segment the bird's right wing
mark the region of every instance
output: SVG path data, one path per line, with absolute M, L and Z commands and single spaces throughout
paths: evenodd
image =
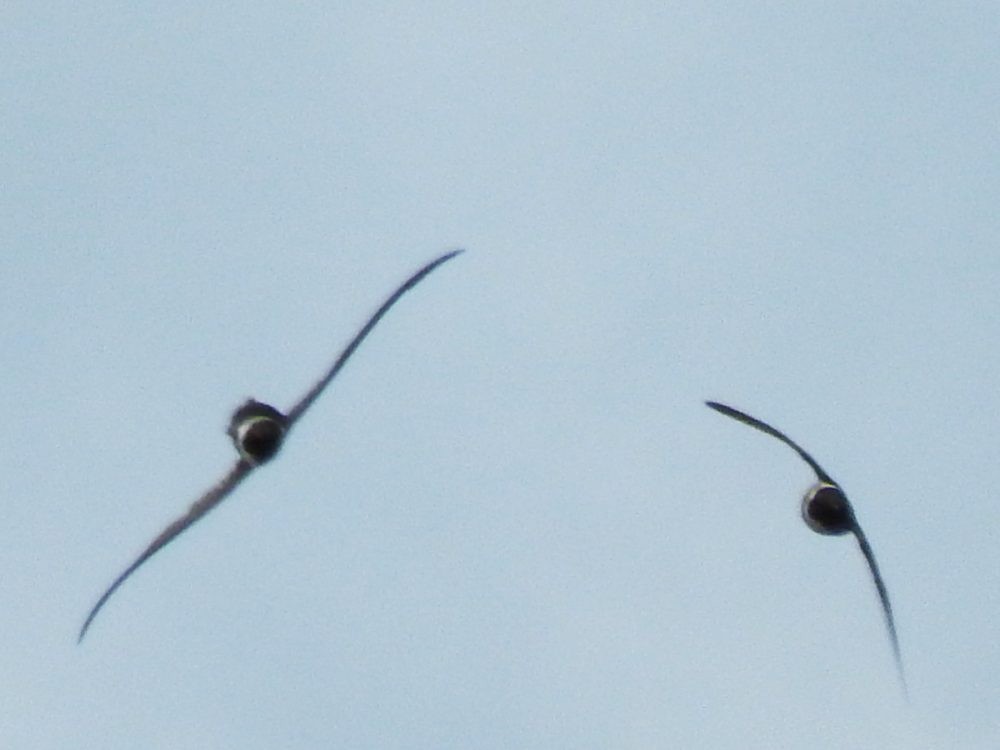
M 805 462 L 813 469 L 820 481 L 832 485 L 836 485 L 836 483 L 805 450 L 781 432 L 768 424 L 731 407 L 712 401 L 707 401 L 705 405 L 723 414 L 753 427 L 780 440 L 796 451 Z
M 226 476 L 199 498 L 189 509 L 187 513 L 170 524 L 153 540 L 134 562 L 119 575 L 103 594 L 89 613 L 79 633 L 78 643 L 82 640 L 95 617 L 118 587 L 148 559 L 206 514 L 228 496 L 232 491 L 252 470 L 253 466 L 241 458 Z

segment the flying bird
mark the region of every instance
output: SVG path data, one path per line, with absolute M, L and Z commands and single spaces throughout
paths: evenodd
M 778 439 L 793 449 L 815 472 L 818 482 L 807 490 L 802 500 L 801 511 L 803 519 L 808 527 L 819 534 L 830 535 L 853 534 L 869 567 L 881 604 L 891 643 L 900 680 L 905 694 L 907 689 L 896 629 L 888 593 L 881 575 L 872 549 L 858 522 L 851 504 L 842 489 L 805 450 L 777 429 L 734 408 L 709 400 L 706 405 L 723 414 L 753 427 Z
M 233 412 L 227 433 L 233 441 L 240 458 L 222 479 L 203 494 L 183 515 L 167 526 L 113 582 L 101 596 L 86 618 L 79 632 L 78 643 L 84 638 L 93 620 L 111 596 L 141 565 L 220 503 L 257 467 L 273 459 L 279 451 L 289 431 L 331 382 L 358 347 L 388 310 L 409 290 L 437 267 L 459 254 L 463 250 L 456 250 L 441 256 L 422 267 L 393 292 L 365 324 L 339 355 L 331 367 L 286 414 L 265 403 L 250 399 Z

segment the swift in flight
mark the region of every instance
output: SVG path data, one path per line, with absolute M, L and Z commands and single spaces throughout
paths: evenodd
M 289 431 L 319 396 L 387 311 L 409 290 L 440 265 L 459 254 L 460 249 L 441 256 L 421 268 L 408 279 L 383 303 L 340 354 L 328 372 L 285 414 L 267 404 L 249 399 L 234 412 L 227 433 L 233 441 L 239 456 L 237 462 L 222 479 L 208 490 L 179 518 L 167 526 L 125 570 L 119 575 L 102 595 L 87 616 L 79 632 L 78 643 L 82 640 L 95 617 L 111 596 L 142 564 L 220 503 L 257 467 L 273 459 L 279 451 Z
M 780 431 L 761 421 L 731 407 L 716 402 L 708 401 L 707 406 L 723 414 L 753 427 L 776 438 L 795 450 L 817 475 L 818 482 L 807 490 L 802 500 L 801 511 L 803 519 L 808 527 L 819 534 L 830 535 L 853 534 L 869 567 L 882 607 L 901 683 L 906 694 L 906 683 L 894 620 L 888 593 L 877 565 L 873 551 L 857 520 L 852 506 L 842 489 L 807 452 Z

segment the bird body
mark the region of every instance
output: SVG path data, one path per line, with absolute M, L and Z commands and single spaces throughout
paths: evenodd
M 242 457 L 254 466 L 267 462 L 277 454 L 283 442 L 288 426 L 288 417 L 271 406 L 250 398 L 233 413 L 228 431 L 237 450 Z
M 833 484 L 821 482 L 810 487 L 803 497 L 801 507 L 802 517 L 808 527 L 817 533 L 827 535 L 842 535 L 851 532 L 857 525 L 852 507 L 840 487 Z

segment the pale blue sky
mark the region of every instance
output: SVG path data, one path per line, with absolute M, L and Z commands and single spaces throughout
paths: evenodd
M 463 3 L 258 3 L 226 7 L 187 3 L 7 3 L 0 11 L 0 338 L 5 416 L 0 436 L 0 487 L 7 532 L 0 548 L 0 745 L 19 748 L 533 748 L 995 748 L 1000 742 L 1000 559 L 995 469 L 1000 463 L 1000 218 L 1000 8 L 977 3 L 749 3 L 505 4 L 490 10 Z M 122 586 L 78 648 L 75 633 L 99 593 L 145 544 L 226 470 L 235 456 L 223 431 L 233 408 L 252 395 L 286 409 L 323 370 L 385 296 L 421 264 L 455 246 L 469 251 L 435 272 L 391 311 L 290 438 L 282 455 Z M 873 545 L 892 597 L 913 700 L 903 704 L 874 590 L 855 544 L 810 533 L 798 515 L 812 473 L 786 446 L 704 408 L 704 398 L 727 402 L 785 430 L 843 484 Z

